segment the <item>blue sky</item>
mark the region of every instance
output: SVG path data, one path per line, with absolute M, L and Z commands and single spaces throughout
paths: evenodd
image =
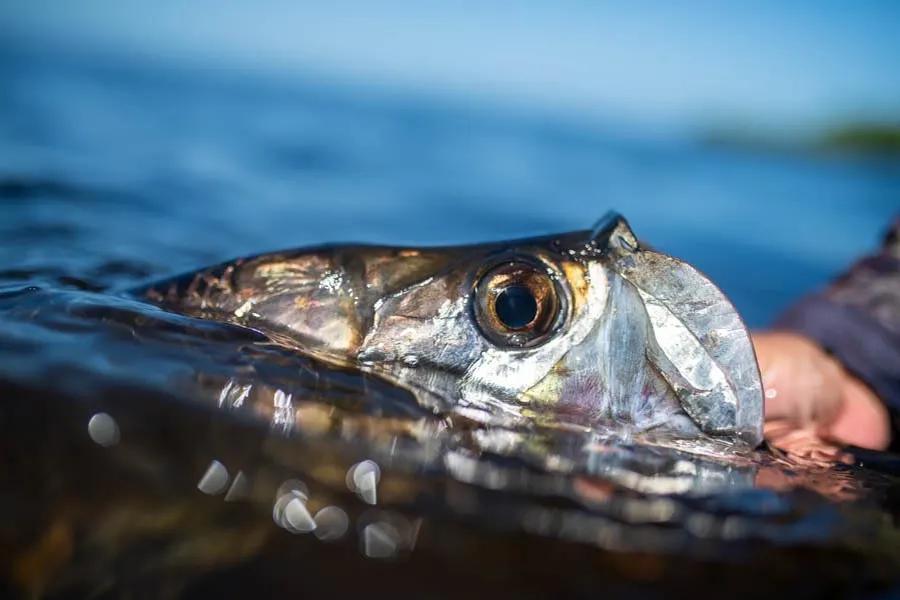
M 681 3 L 657 1 L 610 3 L 568 0 L 541 3 L 488 0 L 465 2 L 328 1 L 309 4 L 268 0 L 244 3 L 204 0 L 186 3 L 127 0 L 88 0 L 64 3 L 47 0 L 5 0 L 0 7 L 0 28 L 35 40 L 214 66 L 302 74 L 476 101 L 647 124 L 705 126 L 722 122 L 771 129 L 821 127 L 840 120 L 900 118 L 900 2 L 711 2 Z

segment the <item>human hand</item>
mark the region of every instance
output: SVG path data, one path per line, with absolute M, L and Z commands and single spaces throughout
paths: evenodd
M 875 449 L 885 449 L 890 442 L 890 430 L 887 410 L 875 394 L 809 338 L 798 334 L 783 332 L 760 332 L 752 335 L 765 391 L 765 413 L 767 438 L 777 446 L 788 446 L 801 437 L 808 440 L 810 436 L 833 443 Z M 795 432 L 804 432 L 809 435 L 798 436 Z

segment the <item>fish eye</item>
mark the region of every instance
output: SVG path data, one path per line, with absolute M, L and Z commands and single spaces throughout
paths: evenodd
M 481 330 L 490 341 L 501 346 L 522 348 L 535 346 L 547 340 L 556 329 L 562 318 L 563 298 L 557 282 L 546 269 L 524 261 L 504 262 L 487 271 L 476 284 L 474 308 L 476 319 Z

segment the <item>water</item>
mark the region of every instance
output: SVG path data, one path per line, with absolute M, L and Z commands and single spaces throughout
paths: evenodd
M 404 98 L 300 81 L 283 81 L 7 46 L 0 55 L 0 359 L 1 426 L 0 541 L 5 593 L 81 596 L 340 593 L 413 595 L 557 593 L 644 596 L 698 592 L 753 596 L 776 590 L 801 594 L 874 595 L 891 590 L 900 568 L 896 466 L 889 456 L 870 454 L 853 464 L 790 460 L 767 453 L 734 455 L 714 445 L 687 448 L 613 444 L 578 430 L 505 431 L 433 416 L 380 380 L 314 363 L 244 329 L 163 312 L 120 293 L 135 285 L 244 254 L 327 241 L 458 243 L 584 228 L 611 206 L 623 212 L 650 243 L 698 265 L 719 282 L 754 326 L 763 326 L 782 308 L 873 245 L 896 204 L 900 173 L 888 163 L 832 161 L 713 148 L 679 138 L 625 135 L 622 128 L 442 105 L 436 99 Z

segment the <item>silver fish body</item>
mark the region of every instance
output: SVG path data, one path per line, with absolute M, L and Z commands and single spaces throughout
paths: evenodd
M 762 441 L 763 397 L 759 373 L 748 331 L 733 306 L 716 286 L 687 263 L 642 247 L 624 219 L 614 214 L 594 230 L 501 243 L 442 248 L 399 248 L 359 245 L 312 248 L 246 258 L 153 285 L 141 294 L 168 309 L 244 325 L 264 332 L 273 340 L 325 361 L 372 372 L 413 391 L 421 403 L 441 412 L 453 412 L 480 420 L 525 421 L 536 418 L 624 432 L 664 431 L 690 437 L 704 434 L 729 437 L 754 446 Z

